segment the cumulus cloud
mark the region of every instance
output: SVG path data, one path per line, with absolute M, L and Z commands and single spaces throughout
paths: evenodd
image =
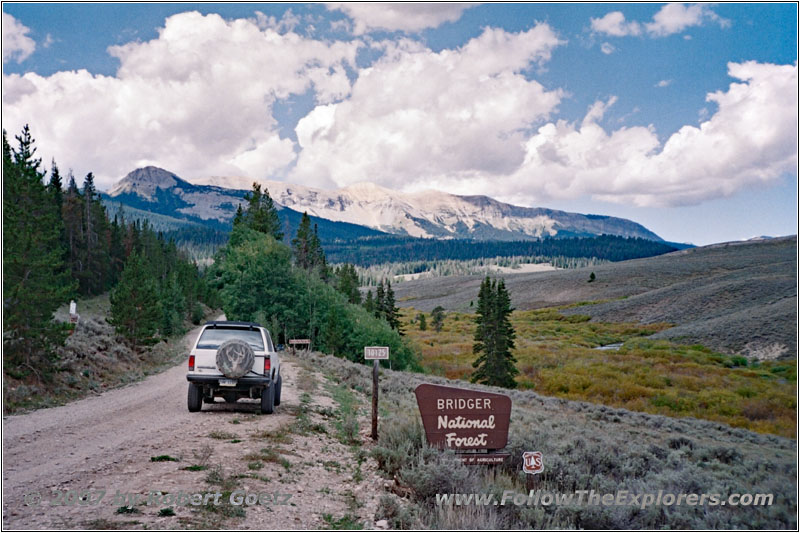
M 682 32 L 685 28 L 702 25 L 707 19 L 718 23 L 723 27 L 729 26 L 729 21 L 721 18 L 706 5 L 702 4 L 682 5 L 684 4 L 667 4 L 654 15 L 652 22 L 645 24 L 647 31 L 651 36 L 660 37 Z
M 279 136 L 277 123 L 272 114 L 272 105 L 278 100 L 312 90 L 318 103 L 324 104 L 346 97 L 351 88 L 344 65 L 354 68 L 359 42 L 325 42 L 304 38 L 292 32 L 280 33 L 267 24 L 260 28 L 257 22 L 243 19 L 227 21 L 219 16 L 187 12 L 169 17 L 156 39 L 110 47 L 109 52 L 121 62 L 116 77 L 94 75 L 84 70 L 58 73 L 46 77 L 31 73 L 3 76 L 3 126 L 12 133 L 29 122 L 47 161 L 53 156 L 61 167 L 73 167 L 78 172 L 94 171 L 100 185 L 108 186 L 137 165 L 154 164 L 176 171 L 188 178 L 213 174 L 231 174 L 264 177 L 277 175 L 296 159 L 294 142 Z
M 318 40 L 295 34 L 293 17 L 226 20 L 219 16 L 184 13 L 167 18 L 156 39 L 108 48 L 121 64 L 115 76 L 94 75 L 82 69 L 41 76 L 34 73 L 3 75 L 3 125 L 12 135 L 29 122 L 45 162 L 53 156 L 62 168 L 74 168 L 78 177 L 91 170 L 105 188 L 135 167 L 150 164 L 162 166 L 188 179 L 227 175 L 290 180 L 305 185 L 342 186 L 365 180 L 407 191 L 435 188 L 463 194 L 483 194 L 532 206 L 549 200 L 586 197 L 641 206 L 687 205 L 730 194 L 750 185 L 769 183 L 797 169 L 797 66 L 749 62 L 729 64 L 730 87 L 707 95 L 707 110 L 696 125 L 687 125 L 663 140 L 653 127 L 622 127 L 607 129 L 601 125 L 610 107 L 620 105 L 614 95 L 590 105 L 584 117 L 573 122 L 557 120 L 557 108 L 566 94 L 557 87 L 546 87 L 533 78 L 562 42 L 548 24 L 540 23 L 521 33 L 489 28 L 460 47 L 436 52 L 409 37 L 376 42 Z M 297 143 L 281 136 L 273 112 L 274 103 L 308 94 L 315 107 L 296 124 Z M 356 53 L 365 46 L 375 46 L 378 59 L 361 69 L 356 65 Z M 614 24 L 631 31 L 623 17 Z
M 664 88 L 670 85 L 674 81 L 671 79 L 663 79 L 665 80 L 661 80 L 655 84 L 655 87 L 660 88 Z
M 18 63 L 21 63 L 35 51 L 36 45 L 35 41 L 28 36 L 30 29 L 22 24 L 14 17 L 8 13 L 2 12 L 2 61 L 5 63 L 10 60 L 14 60 Z
M 640 35 L 642 32 L 641 25 L 637 22 L 632 22 L 626 21 L 624 14 L 619 11 L 610 12 L 599 19 L 591 18 L 591 27 L 594 32 L 619 37 L 633 35 Z
M 601 44 L 601 50 L 603 54 L 609 55 L 613 53 L 616 49 L 614 46 L 607 42 L 605 42 Z
M 714 21 L 722 27 L 728 27 L 731 22 L 720 17 L 705 4 L 694 4 L 688 5 L 671 3 L 664 6 L 655 14 L 650 22 L 642 23 L 635 21 L 627 21 L 623 13 L 619 11 L 610 12 L 601 18 L 591 18 L 591 27 L 593 32 L 617 37 L 642 35 L 646 33 L 649 37 L 663 37 L 681 32 L 690 27 L 703 25 L 707 21 Z
M 446 3 L 357 3 L 334 3 L 326 4 L 328 9 L 341 11 L 348 15 L 354 22 L 353 30 L 354 34 L 359 35 L 377 30 L 415 32 L 428 28 L 434 28 L 446 22 L 453 22 L 459 19 L 463 11 L 473 5 L 469 4 Z
M 408 40 L 381 43 L 384 53 L 381 59 L 360 72 L 349 97 L 342 102 L 318 107 L 299 122 L 296 129 L 301 151 L 291 179 L 307 183 L 342 186 L 362 181 L 369 181 L 393 187 L 429 186 L 446 177 L 489 179 L 512 172 L 523 160 L 525 131 L 545 119 L 556 108 L 563 94 L 558 90 L 549 91 L 536 81 L 528 79 L 520 72 L 548 60 L 552 50 L 561 42 L 547 24 L 539 24 L 527 31 L 515 33 L 489 28 L 460 48 L 436 53 L 416 42 Z
M 496 188 L 506 190 L 509 196 L 530 202 L 547 198 L 572 198 L 587 194 L 598 200 L 644 206 L 671 206 L 696 204 L 708 199 L 730 195 L 747 186 L 773 182 L 781 176 L 795 171 L 797 164 L 797 66 L 745 62 L 728 64 L 729 75 L 739 81 L 731 84 L 726 92 L 718 91 L 707 95 L 707 101 L 717 104 L 718 111 L 698 126 L 684 126 L 661 145 L 654 129 L 641 127 L 624 128 L 608 133 L 596 123 L 611 102 L 595 104 L 579 126 L 563 121 L 545 124 L 526 142 L 526 158 L 520 169 L 507 180 L 507 185 L 495 183 Z M 532 196 L 528 191 L 540 191 Z

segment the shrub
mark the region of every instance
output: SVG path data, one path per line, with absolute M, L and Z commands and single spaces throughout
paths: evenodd
M 389 524 L 390 528 L 403 530 L 414 529 L 419 529 L 421 525 L 419 518 L 419 509 L 414 503 L 408 503 L 393 495 L 387 494 L 382 494 L 375 515 L 375 521 L 385 519 Z
M 685 437 L 681 436 L 682 437 L 673 438 L 669 439 L 668 444 L 669 448 L 676 450 L 685 447 L 689 449 L 694 449 L 694 443 L 689 439 Z
M 379 468 L 391 476 L 395 475 L 402 469 L 410 465 L 413 458 L 417 456 L 424 444 L 424 436 L 422 427 L 417 418 L 396 416 L 381 421 L 378 444 L 372 449 L 372 456 L 377 460 Z
M 191 320 L 194 325 L 199 325 L 204 317 L 205 315 L 202 305 L 196 301 L 192 308 L 191 315 Z
M 411 488 L 418 500 L 433 505 L 436 494 L 458 492 L 476 492 L 481 488 L 477 480 L 478 470 L 464 465 L 456 458 L 452 452 L 444 452 L 426 446 L 417 452 L 417 456 L 412 456 L 401 469 L 398 476 L 403 483 Z
M 172 457 L 168 455 L 158 455 L 160 456 L 155 456 L 150 458 L 151 463 L 152 462 L 163 462 L 172 461 L 177 462 L 180 460 L 179 459 Z

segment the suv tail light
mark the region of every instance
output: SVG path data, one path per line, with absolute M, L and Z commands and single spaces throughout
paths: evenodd
M 264 374 L 270 373 L 269 372 L 271 368 L 271 360 L 269 356 L 265 356 L 264 359 Z
M 188 361 L 188 365 L 189 371 L 194 371 L 195 367 L 195 357 L 194 355 L 190 355 Z

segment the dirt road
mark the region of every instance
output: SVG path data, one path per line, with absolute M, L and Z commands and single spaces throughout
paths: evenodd
M 3 526 L 7 528 L 167 528 L 228 527 L 266 529 L 319 528 L 332 521 L 354 519 L 370 525 L 383 483 L 357 446 L 345 446 L 336 438 L 333 423 L 337 406 L 330 396 L 326 378 L 306 368 L 301 360 L 283 357 L 283 402 L 273 415 L 259 415 L 258 403 L 204 406 L 201 413 L 189 413 L 186 406 L 187 385 L 184 365 L 179 365 L 139 383 L 63 406 L 3 419 Z M 253 505 L 226 505 L 229 490 L 280 495 Z M 209 499 L 206 505 L 176 505 L 167 495 L 224 493 L 225 498 Z M 89 503 L 72 499 L 80 491 L 89 491 Z M 185 336 L 187 344 L 192 343 L 200 328 Z M 151 496 L 149 501 L 135 503 L 136 495 Z M 299 415 L 303 416 L 304 425 L 297 426 Z M 168 456 L 168 460 L 152 461 L 159 456 Z

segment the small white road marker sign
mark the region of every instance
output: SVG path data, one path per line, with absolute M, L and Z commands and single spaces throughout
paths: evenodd
M 389 360 L 389 347 L 370 346 L 364 348 L 364 356 L 366 360 Z

